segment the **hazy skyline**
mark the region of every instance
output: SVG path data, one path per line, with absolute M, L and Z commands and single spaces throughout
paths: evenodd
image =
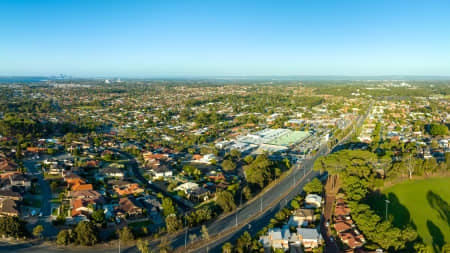
M 245 1 L 153 1 L 8 1 L 0 1 L 0 28 L 2 36 L 0 43 L 0 75 L 48 75 L 60 73 L 76 76 L 121 76 L 125 77 L 180 76 L 314 75 L 450 75 L 450 1 Z

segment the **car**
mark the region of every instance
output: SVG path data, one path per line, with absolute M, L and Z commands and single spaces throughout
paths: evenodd
M 40 217 L 44 215 L 43 214 L 41 211 L 39 214 Z
M 326 227 L 329 227 L 330 224 L 328 220 L 326 223 Z
M 330 237 L 330 241 L 333 242 L 334 240 L 334 239 L 331 235 Z

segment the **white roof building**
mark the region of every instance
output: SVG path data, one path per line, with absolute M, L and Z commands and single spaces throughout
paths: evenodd
M 306 204 L 312 206 L 314 206 L 316 208 L 320 208 L 321 206 L 322 201 L 322 197 L 316 194 L 308 194 L 305 199 Z

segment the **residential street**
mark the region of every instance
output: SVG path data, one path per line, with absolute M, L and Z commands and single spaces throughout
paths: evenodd
M 52 225 L 51 210 L 51 203 L 52 195 L 50 187 L 47 181 L 43 177 L 42 173 L 36 169 L 36 164 L 44 160 L 44 157 L 39 160 L 29 160 L 31 159 L 24 160 L 24 165 L 31 174 L 38 179 L 38 185 L 40 186 L 41 206 L 40 213 L 37 213 L 36 216 L 31 216 L 26 219 L 28 223 L 28 227 L 33 228 L 38 225 L 43 225 L 44 229 L 43 235 L 47 237 L 52 237 L 56 236 L 59 231 L 57 228 Z

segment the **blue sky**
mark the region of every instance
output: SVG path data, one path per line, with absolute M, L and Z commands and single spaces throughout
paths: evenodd
M 165 77 L 199 76 L 262 75 L 450 75 L 450 1 L 417 1 L 411 0 L 379 1 L 323 1 L 319 0 L 273 1 L 188 1 L 159 1 L 77 0 L 41 1 L 1 0 L 0 5 L 0 75 L 47 75 L 61 73 L 78 76 Z

